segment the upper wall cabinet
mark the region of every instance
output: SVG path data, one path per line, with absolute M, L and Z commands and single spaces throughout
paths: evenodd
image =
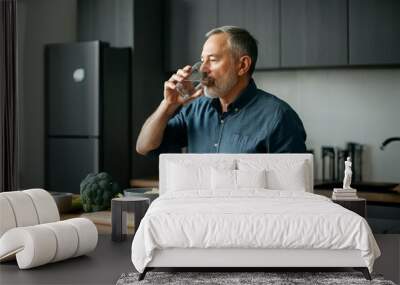
M 259 69 L 274 68 L 279 67 L 279 45 L 279 0 L 219 0 L 218 15 L 218 26 L 231 25 L 242 27 L 248 30 L 258 41 L 258 49 L 259 53 L 256 67 Z
M 349 57 L 351 65 L 380 64 L 400 64 L 400 0 L 349 0 L 349 46 L 350 50 Z
M 209 0 L 205 1 L 193 0 L 169 0 L 166 5 L 166 29 L 165 33 L 166 53 L 166 71 L 174 71 L 189 64 L 192 64 L 200 60 L 202 47 L 204 43 L 205 33 L 217 26 L 217 0 Z
M 165 60 L 165 71 L 172 71 L 199 60 L 206 32 L 217 26 L 232 25 L 243 27 L 250 31 L 259 42 L 259 54 L 256 69 L 262 69 L 354 66 L 361 65 L 400 65 L 400 0 L 216 0 L 168 0 L 166 5 Z
M 281 67 L 338 66 L 347 65 L 347 0 L 281 0 Z

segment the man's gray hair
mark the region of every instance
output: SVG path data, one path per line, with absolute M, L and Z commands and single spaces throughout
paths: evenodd
M 251 59 L 251 65 L 249 69 L 249 73 L 251 76 L 254 71 L 258 55 L 257 41 L 247 30 L 234 26 L 223 26 L 221 27 L 215 28 L 210 31 L 205 35 L 206 39 L 207 39 L 213 35 L 223 33 L 227 33 L 229 36 L 229 42 L 231 50 L 234 56 L 239 57 L 244 55 L 248 55 Z

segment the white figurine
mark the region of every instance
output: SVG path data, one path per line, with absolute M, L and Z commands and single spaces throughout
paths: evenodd
M 354 189 L 350 187 L 352 175 L 352 171 L 351 169 L 352 165 L 351 158 L 349 157 L 347 157 L 347 159 L 345 162 L 345 168 L 343 184 L 343 189 Z

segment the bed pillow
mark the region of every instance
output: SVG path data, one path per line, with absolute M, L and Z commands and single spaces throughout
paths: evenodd
M 307 180 L 304 162 L 293 165 L 294 167 L 286 169 L 282 171 L 278 169 L 269 170 L 267 175 L 268 181 L 268 189 L 285 190 L 302 191 L 306 192 Z
M 230 170 L 218 169 L 212 168 L 211 173 L 211 188 L 214 190 L 237 190 L 243 188 L 266 188 L 267 185 L 266 180 L 267 178 L 265 169 L 261 170 Z
M 200 161 L 178 160 L 168 162 L 167 167 L 167 171 L 168 175 L 167 180 L 167 187 L 168 191 L 181 191 L 197 189 L 204 190 L 211 190 L 211 168 L 217 169 L 232 170 L 235 168 L 235 160 L 227 160 L 215 161 L 209 164 L 208 164 L 203 161 Z
M 276 160 L 274 161 L 252 160 L 238 160 L 238 166 L 239 170 L 259 170 L 266 169 L 266 176 L 267 186 L 266 188 L 274 190 L 306 191 L 309 183 L 307 173 L 307 166 L 306 161 L 280 161 Z
M 212 168 L 211 171 L 211 189 L 216 190 L 222 189 L 235 190 L 236 188 L 236 170 L 228 170 Z
M 237 182 L 237 187 L 240 188 L 267 188 L 267 172 L 264 168 L 260 170 L 236 170 Z

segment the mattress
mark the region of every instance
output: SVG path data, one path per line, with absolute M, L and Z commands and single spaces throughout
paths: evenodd
M 260 189 L 242 189 L 238 191 L 214 193 L 208 195 L 195 190 L 167 193 L 154 201 L 148 210 L 135 235 L 132 245 L 132 261 L 136 269 L 141 273 L 153 258 L 155 250 L 176 248 L 183 249 L 230 249 L 242 248 L 251 249 L 308 249 L 359 250 L 366 265 L 371 272 L 374 261 L 379 256 L 380 252 L 369 226 L 364 218 L 334 203 L 328 198 L 310 193 L 297 191 L 272 190 Z

